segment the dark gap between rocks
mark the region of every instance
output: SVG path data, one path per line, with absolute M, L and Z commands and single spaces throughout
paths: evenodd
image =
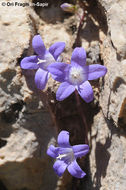
M 0 148 L 4 147 L 7 143 L 7 141 L 0 138 Z
M 90 44 L 92 40 L 98 41 L 102 43 L 100 39 L 100 36 L 99 35 L 101 30 L 105 35 L 107 35 L 108 29 L 107 23 L 107 19 L 105 14 L 105 10 L 103 8 L 100 3 L 97 2 L 97 0 L 89 0 L 85 5 L 85 10 L 87 10 L 85 25 L 82 30 L 81 33 L 81 38 L 82 38 L 86 39 Z M 96 24 L 97 23 L 99 24 Z
M 48 6 L 40 7 L 42 6 L 35 6 L 34 8 L 35 12 L 39 15 L 42 20 L 48 23 L 56 24 L 58 22 L 63 22 L 65 18 L 69 18 L 69 16 L 73 15 L 70 13 L 64 12 L 60 7 L 61 4 L 67 2 L 64 0 L 54 0 L 56 1 L 50 0 L 46 0 L 46 3 L 48 3 Z M 67 3 L 74 3 L 76 2 L 72 0 L 68 0 Z M 43 0 L 39 0 L 40 3 L 45 3 L 45 1 Z M 37 0 L 33 0 L 33 3 L 37 3 L 39 1 Z
M 5 186 L 1 180 L 0 181 L 0 190 L 8 190 Z
M 6 122 L 6 123 L 15 122 L 19 115 L 19 112 L 22 110 L 24 103 L 21 99 L 20 101 L 13 104 L 10 104 L 6 105 L 6 109 L 1 113 L 1 116 L 2 120 Z
M 113 92 L 117 92 L 118 88 L 123 84 L 125 85 L 126 83 L 124 79 L 120 77 L 117 77 L 114 82 L 113 85 L 113 89 L 112 87 Z
M 126 137 L 126 98 L 125 98 L 122 104 L 121 110 L 119 116 L 118 122 L 118 126 L 122 129 L 122 135 L 125 135 Z

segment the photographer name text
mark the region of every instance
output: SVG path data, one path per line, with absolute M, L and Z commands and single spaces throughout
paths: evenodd
M 48 7 L 48 3 L 47 2 L 43 3 L 39 2 L 34 3 L 20 2 L 21 3 L 14 1 L 16 2 L 11 2 L 7 1 L 9 2 L 1 2 L 1 5 L 5 7 L 5 6 L 8 7 L 29 7 L 29 6 L 33 7 L 37 6 L 38 7 Z

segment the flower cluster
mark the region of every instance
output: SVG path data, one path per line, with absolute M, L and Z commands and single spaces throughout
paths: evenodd
M 66 98 L 71 95 L 76 90 L 81 97 L 81 98 L 85 100 L 87 103 L 93 101 L 93 91 L 91 86 L 89 82 L 91 80 L 97 79 L 105 75 L 107 71 L 106 67 L 98 64 L 86 65 L 86 52 L 83 47 L 79 47 L 75 48 L 72 54 L 70 64 L 65 63 L 61 62 L 60 55 L 63 51 L 65 47 L 65 42 L 57 42 L 52 45 L 49 49 L 46 49 L 44 44 L 40 36 L 41 35 L 35 35 L 32 41 L 32 45 L 34 50 L 37 55 L 33 55 L 25 58 L 21 61 L 21 69 L 36 69 L 35 79 L 35 83 L 38 89 L 43 90 L 45 87 L 50 74 L 54 80 L 58 81 L 61 83 L 56 93 L 56 99 L 60 101 L 64 100 Z M 56 159 L 56 161 L 53 167 L 58 176 L 61 176 L 64 172 L 67 169 L 70 174 L 77 178 L 82 178 L 87 174 L 81 169 L 76 160 L 81 157 L 86 155 L 89 150 L 89 146 L 85 144 L 71 146 L 69 143 L 69 132 L 65 131 L 61 131 L 58 137 L 58 143 L 59 147 L 54 147 L 52 144 L 47 151 L 48 155 Z
M 56 99 L 60 101 L 64 100 L 66 98 L 70 95 L 76 90 L 77 90 L 79 94 L 87 103 L 93 100 L 93 91 L 91 86 L 88 80 L 93 80 L 105 75 L 107 71 L 106 67 L 99 64 L 87 65 L 86 64 L 86 53 L 84 49 L 84 48 L 79 47 L 75 48 L 72 54 L 71 60 L 71 64 L 60 62 L 60 55 L 63 51 L 65 47 L 65 43 L 63 42 L 57 42 L 52 45 L 48 50 L 45 47 L 40 35 L 36 35 L 33 39 L 32 44 L 34 50 L 37 55 L 35 55 L 28 57 L 24 58 L 21 62 L 21 68 L 26 69 L 35 69 L 37 70 L 35 76 L 35 83 L 38 89 L 43 90 L 45 87 L 50 73 L 55 80 L 61 82 L 61 84 L 56 94 Z

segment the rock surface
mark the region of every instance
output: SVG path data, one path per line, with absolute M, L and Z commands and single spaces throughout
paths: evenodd
M 87 64 L 97 63 L 104 64 L 108 70 L 107 75 L 102 79 L 96 81 L 92 81 L 92 84 L 95 96 L 94 101 L 88 104 L 80 100 L 81 112 L 78 108 L 74 94 L 62 102 L 55 101 L 55 93 L 59 84 L 50 78 L 45 90 L 42 92 L 36 89 L 34 82 L 34 71 L 21 70 L 19 65 L 22 58 L 33 54 L 31 43 L 32 38 L 35 34 L 40 33 L 47 48 L 56 41 L 62 41 L 66 42 L 66 47 L 62 58 L 69 61 L 71 56 L 76 37 L 79 20 L 78 16 L 66 14 L 59 9 L 61 2 L 56 2 L 50 0 L 48 7 L 44 8 L 40 7 L 30 7 L 0 6 L 0 102 L 0 187 L 9 190 L 63 190 L 67 189 L 108 190 L 125 190 L 126 184 L 126 153 L 125 149 L 126 145 L 126 52 L 126 0 L 92 0 L 85 2 L 86 16 L 84 25 L 81 32 L 81 39 L 80 43 L 87 51 Z M 89 136 L 90 142 L 91 152 L 88 159 L 79 160 L 79 163 L 88 176 L 81 180 L 73 178 L 66 172 L 64 176 L 58 180 L 52 169 L 53 161 L 45 154 L 49 143 L 55 143 L 53 139 L 56 135 L 56 131 L 65 130 L 69 130 L 72 144 L 84 143 L 84 139 L 85 135 L 83 119 L 84 113 L 90 128 Z
M 98 0 L 100 5 L 105 12 L 105 15 L 107 19 L 108 29 L 108 33 L 104 39 L 100 47 L 101 53 L 101 57 L 104 63 L 108 70 L 107 74 L 104 79 L 104 81 L 101 81 L 101 90 L 100 100 L 101 112 L 97 114 L 94 118 L 94 122 L 92 126 L 92 132 L 91 136 L 92 142 L 92 147 L 90 159 L 93 187 L 95 189 L 106 190 L 110 189 L 115 190 L 125 190 L 126 182 L 126 176 L 124 172 L 126 168 L 126 153 L 125 149 L 126 143 L 126 97 L 126 66 L 125 62 L 126 56 L 126 19 L 125 15 L 126 1 L 121 0 L 119 1 L 114 1 Z

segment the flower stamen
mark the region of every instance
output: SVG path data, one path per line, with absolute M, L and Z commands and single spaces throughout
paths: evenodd
M 42 63 L 45 63 L 46 61 L 47 60 L 43 60 L 38 58 L 38 62 L 37 63 L 38 65 Z
M 67 156 L 67 154 L 59 154 L 58 158 L 57 156 L 56 158 L 61 160 L 63 158 Z

